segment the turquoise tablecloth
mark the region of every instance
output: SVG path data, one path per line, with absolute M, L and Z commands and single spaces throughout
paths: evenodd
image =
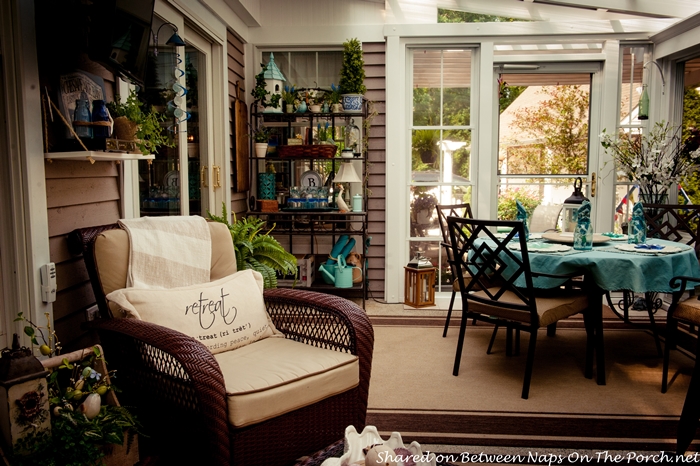
M 672 277 L 682 275 L 700 277 L 700 268 L 694 249 L 685 245 L 668 241 L 653 239 L 647 243 L 681 247 L 684 251 L 670 254 L 652 254 L 629 252 L 624 252 L 614 248 L 615 242 L 611 241 L 594 247 L 593 251 L 571 251 L 560 253 L 546 253 L 529 251 L 531 271 L 555 274 L 564 274 L 588 272 L 600 289 L 610 291 L 629 290 L 637 293 L 648 292 L 672 292 L 669 282 Z M 538 288 L 552 288 L 561 285 L 565 280 L 547 278 L 534 278 L 533 285 Z M 516 286 L 526 287 L 523 278 L 516 280 Z M 508 264 L 506 255 L 500 255 L 504 262 Z M 517 255 L 521 254 L 517 251 L 513 251 Z

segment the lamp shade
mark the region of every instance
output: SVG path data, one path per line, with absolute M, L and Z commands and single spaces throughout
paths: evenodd
M 186 46 L 186 44 L 182 38 L 178 35 L 177 31 L 175 31 L 173 35 L 166 41 L 166 45 L 181 46 Z
M 351 162 L 342 163 L 339 170 L 334 179 L 334 183 L 346 183 L 344 182 L 353 183 L 357 183 L 361 182 L 361 180 L 354 168 Z

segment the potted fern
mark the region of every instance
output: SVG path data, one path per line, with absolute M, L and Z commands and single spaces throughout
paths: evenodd
M 118 94 L 114 101 L 106 104 L 114 121 L 114 134 L 117 139 L 134 140 L 140 151 L 145 155 L 156 153 L 161 146 L 174 147 L 175 143 L 171 141 L 161 123 L 166 119 L 165 115 L 154 110 L 148 110 L 145 103 L 138 99 L 136 92 L 132 90 L 126 100 L 122 102 Z
M 341 67 L 339 86 L 343 101 L 343 108 L 346 113 L 361 113 L 362 107 L 363 96 L 366 91 L 366 87 L 364 84 L 365 75 L 363 54 L 361 44 L 357 38 L 347 40 L 343 44 L 343 59 Z
M 207 215 L 210 219 L 227 225 L 233 241 L 237 264 L 239 270 L 251 269 L 259 272 L 263 275 L 265 289 L 277 287 L 277 271 L 282 275 L 296 275 L 297 269 L 297 262 L 296 257 L 285 250 L 275 238 L 270 235 L 275 226 L 264 232 L 266 222 L 261 219 L 253 217 L 247 217 L 237 220 L 233 212 L 233 224 L 228 222 L 228 213 L 224 202 L 222 204 L 222 216 L 216 216 L 207 211 Z

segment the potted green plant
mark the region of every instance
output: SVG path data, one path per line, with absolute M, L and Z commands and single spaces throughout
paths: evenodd
M 255 145 L 255 151 L 257 157 L 265 157 L 267 152 L 269 139 L 270 135 L 270 131 L 267 127 L 260 125 L 258 128 L 252 131 L 252 135 Z
M 342 109 L 341 101 L 342 99 L 339 86 L 336 86 L 333 82 L 331 85 L 331 90 L 328 94 L 328 100 L 331 105 L 331 111 L 335 113 L 341 113 Z
M 363 96 L 366 91 L 366 87 L 364 84 L 365 75 L 363 54 L 361 44 L 357 38 L 347 40 L 343 44 L 343 59 L 340 72 L 339 88 L 343 99 L 343 108 L 345 112 L 354 113 L 361 113 L 362 107 Z
M 94 346 L 60 356 L 61 345 L 50 325 L 45 329 L 36 325 L 20 313 L 15 321 L 25 321 L 24 333 L 30 337 L 33 345 L 38 345 L 43 355 L 52 357 L 41 362 L 49 372 L 47 378 L 52 431 L 25 438 L 23 447 L 24 455 L 12 458 L 11 464 L 18 466 L 41 464 L 52 465 L 86 465 L 103 464 L 102 459 L 121 460 L 124 464 L 138 460 L 138 450 L 133 443 L 142 426 L 128 409 L 119 405 L 114 394 L 115 388 L 111 381 L 115 371 L 108 372 L 100 346 Z
M 294 102 L 296 98 L 296 90 L 294 85 L 291 86 L 285 85 L 283 91 L 281 95 L 283 100 L 285 103 L 286 107 L 285 109 L 286 113 L 294 113 Z
M 435 130 L 416 130 L 412 137 L 412 149 L 420 156 L 422 163 L 431 164 L 435 162 L 439 153 L 439 149 L 438 145 L 439 141 L 439 132 Z
M 296 275 L 297 269 L 297 262 L 296 257 L 285 250 L 275 238 L 270 235 L 275 225 L 264 233 L 265 221 L 255 217 L 247 217 L 237 220 L 233 213 L 233 224 L 228 222 L 228 214 L 225 203 L 222 203 L 222 216 L 216 216 L 207 211 L 207 215 L 210 219 L 227 225 L 232 237 L 237 263 L 239 270 L 252 269 L 262 274 L 265 288 L 275 288 L 277 284 L 277 271 L 282 275 Z
M 114 135 L 117 139 L 134 140 L 138 148 L 144 155 L 156 153 L 161 146 L 174 147 L 175 143 L 170 139 L 161 123 L 166 119 L 165 114 L 157 112 L 153 109 L 148 110 L 145 103 L 138 98 L 136 92 L 132 90 L 123 102 L 118 94 L 113 102 L 106 103 L 114 122 Z

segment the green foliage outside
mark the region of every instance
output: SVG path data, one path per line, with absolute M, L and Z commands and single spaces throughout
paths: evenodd
M 499 195 L 497 211 L 498 213 L 498 220 L 515 220 L 517 215 L 517 210 L 516 201 L 520 201 L 530 218 L 534 210 L 541 202 L 539 196 L 527 190 L 516 188 L 509 188 Z
M 690 128 L 700 128 L 700 93 L 694 88 L 686 88 L 684 96 L 683 133 L 684 140 L 690 136 Z M 700 177 L 697 171 L 693 171 L 686 179 L 681 182 L 682 187 L 691 200 L 691 204 L 700 204 Z M 684 203 L 683 197 L 679 195 L 679 202 Z
M 208 218 L 224 224 L 228 227 L 232 238 L 236 256 L 237 265 L 239 270 L 251 269 L 259 272 L 263 275 L 265 289 L 277 287 L 277 279 L 276 272 L 279 271 L 283 275 L 295 275 L 297 271 L 297 261 L 295 256 L 286 251 L 274 237 L 269 236 L 274 227 L 261 234 L 267 223 L 259 218 L 251 217 L 246 217 L 236 221 L 235 213 L 233 214 L 234 224 L 228 223 L 228 213 L 224 202 L 221 215 L 217 216 L 207 211 Z
M 474 13 L 444 9 L 438 8 L 438 23 L 472 23 L 495 22 L 506 22 L 527 21 L 527 20 L 512 18 L 490 15 L 486 15 Z
M 544 87 L 542 92 L 548 95 L 549 99 L 542 102 L 536 107 L 522 109 L 515 114 L 514 126 L 532 139 L 538 140 L 541 144 L 532 144 L 532 150 L 520 150 L 517 159 L 508 168 L 508 173 L 537 174 L 574 174 L 583 175 L 587 173 L 588 151 L 588 120 L 589 94 L 579 86 L 560 85 Z

